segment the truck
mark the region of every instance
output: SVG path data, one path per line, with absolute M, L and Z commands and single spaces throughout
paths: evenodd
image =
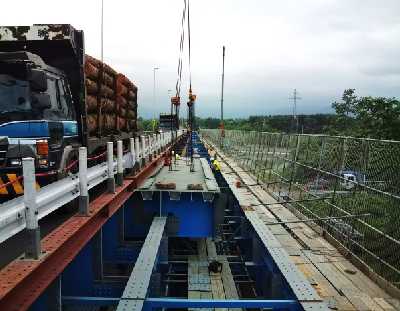
M 22 158 L 27 157 L 35 158 L 35 169 L 38 174 L 39 187 L 63 177 L 76 167 L 79 147 L 86 146 L 89 157 L 98 158 L 106 149 L 106 142 L 121 140 L 128 146 L 129 138 L 136 136 L 137 87 L 127 78 L 102 62 L 85 54 L 84 45 L 84 32 L 66 24 L 38 24 L 31 26 L 0 26 L 0 195 L 14 196 L 23 193 L 23 187 L 19 182 L 22 171 Z
M 159 130 L 163 132 L 171 131 L 175 131 L 179 129 L 179 120 L 177 115 L 175 114 L 173 114 L 161 113 L 159 117 Z

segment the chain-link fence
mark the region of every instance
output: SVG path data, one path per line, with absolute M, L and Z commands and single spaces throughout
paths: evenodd
M 274 197 L 281 201 L 291 201 L 290 205 L 307 217 L 312 219 L 324 217 L 329 219 L 315 222 L 340 241 L 349 251 L 367 264 L 378 274 L 396 286 L 400 288 L 400 142 L 319 135 L 268 133 L 230 130 L 225 132 L 223 147 L 224 153 L 234 159 L 241 167 L 254 175 Z M 202 135 L 216 145 L 221 146 L 219 130 L 201 130 Z

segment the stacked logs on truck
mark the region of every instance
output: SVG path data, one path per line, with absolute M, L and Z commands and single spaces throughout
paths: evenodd
M 125 126 L 128 131 L 136 131 L 137 127 L 136 121 L 137 113 L 137 88 L 127 77 L 122 74 L 118 74 L 116 81 L 116 95 L 117 109 L 120 121 L 121 126 Z
M 117 134 L 122 131 L 129 132 L 136 130 L 136 100 L 137 88 L 124 76 L 118 73 L 108 65 L 90 56 L 86 55 L 85 59 L 86 93 L 87 127 L 90 135 L 101 135 Z

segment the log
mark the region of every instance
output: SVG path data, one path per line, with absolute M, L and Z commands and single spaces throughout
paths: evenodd
M 118 83 L 117 81 L 116 88 L 117 95 L 123 96 L 127 96 L 128 94 L 128 88 L 124 85 L 122 83 Z
M 118 117 L 118 124 L 120 129 L 122 130 L 126 130 L 127 122 L 125 118 Z
M 119 95 L 117 95 L 116 101 L 118 106 L 127 107 L 128 103 L 128 102 L 123 96 Z
M 107 97 L 108 98 L 113 98 L 115 93 L 114 90 L 103 84 L 101 86 L 101 90 L 100 94 L 103 96 Z
M 98 91 L 97 82 L 94 81 L 88 78 L 85 81 L 86 89 L 88 94 L 95 95 L 97 95 Z
M 90 134 L 92 134 L 96 132 L 98 128 L 97 115 L 98 114 L 88 114 L 87 117 L 87 129 Z
M 129 105 L 127 106 L 131 108 L 129 109 L 133 109 L 136 110 L 137 106 L 137 102 L 135 101 L 128 101 L 127 105 Z
M 121 107 L 119 107 L 119 116 L 124 117 L 126 116 L 127 112 L 127 110 L 125 108 Z
M 101 135 L 105 135 L 117 133 L 120 131 L 137 131 L 137 88 L 124 74 L 119 74 L 106 64 L 86 54 L 84 69 L 86 76 L 85 82 L 86 90 L 87 129 L 90 134 L 97 134 L 101 132 Z
M 136 112 L 133 110 L 127 110 L 126 114 L 126 118 L 130 120 L 135 119 L 136 117 Z
M 86 77 L 91 79 L 93 80 L 97 80 L 99 74 L 99 70 L 91 63 L 87 61 L 85 63 L 85 71 Z
M 89 95 L 87 95 L 86 100 L 86 108 L 88 113 L 95 112 L 99 109 L 98 108 L 97 97 Z
M 86 98 L 87 113 L 93 113 L 98 111 L 100 106 L 101 106 L 101 110 L 104 112 L 114 112 L 115 110 L 115 101 L 106 98 L 102 98 L 100 99 L 101 105 L 98 104 L 97 98 L 98 97 L 89 95 Z
M 128 120 L 127 122 L 129 131 L 137 131 L 136 120 L 136 119 L 134 120 Z
M 115 101 L 108 99 L 104 98 L 102 101 L 102 111 L 105 112 L 115 112 L 116 106 L 116 105 Z
M 128 91 L 128 95 L 127 96 L 129 100 L 135 100 L 137 96 L 136 92 L 131 89 L 131 90 Z
M 88 62 L 94 66 L 98 69 L 101 69 L 102 65 L 103 67 L 104 72 L 112 76 L 117 76 L 117 72 L 109 66 L 107 64 L 103 63 L 95 58 L 88 55 L 85 55 L 85 64 Z
M 115 114 L 104 114 L 103 118 L 103 128 L 105 132 L 111 132 L 112 130 L 116 130 L 116 119 Z

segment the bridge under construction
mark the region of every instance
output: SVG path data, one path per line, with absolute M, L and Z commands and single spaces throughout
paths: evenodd
M 225 46 L 222 55 L 221 120 L 219 129 L 197 129 L 195 112 L 196 96 L 192 87 L 189 0 L 183 0 L 176 87 L 168 105 L 170 112 L 161 115 L 158 129 L 154 119 L 151 133 L 138 127 L 138 86 L 126 76 L 103 62 L 103 0 L 101 14 L 101 60 L 85 55 L 84 32 L 66 24 L 40 24 L 29 26 L 0 26 L 0 196 L 0 311 L 89 311 L 216 310 L 221 311 L 256 310 L 305 311 L 328 310 L 368 310 L 381 311 L 400 310 L 400 142 L 325 136 L 225 130 L 223 118 Z M 188 56 L 188 79 L 187 122 L 183 125 L 179 117 L 183 67 L 186 51 Z M 153 67 L 153 99 L 156 104 L 156 71 L 159 67 Z M 295 89 L 293 121 L 297 120 Z M 133 38 L 129 27 L 122 27 L 130 31 L 124 38 Z
M 397 240 L 370 224 L 372 211 L 338 210 L 340 196 L 355 198 L 367 183 L 356 180 L 349 187 L 349 179 L 316 163 L 308 166 L 321 174 L 300 174 L 302 143 L 317 138 L 309 136 L 226 131 L 222 142 L 218 130 L 203 130 L 199 133 L 182 131 L 142 136 L 131 141 L 131 149 L 124 152 L 120 142 L 115 149 L 109 142 L 107 161 L 88 168 L 85 147 L 81 148 L 78 172 L 36 191 L 34 172 L 28 159 L 24 159 L 24 195 L 0 205 L 0 233 L 2 254 L 15 254 L 14 258 L 4 258 L 0 272 L 0 310 L 111 310 L 198 309 L 341 310 L 399 310 L 398 291 L 398 260 L 384 256 L 372 247 L 376 241 L 389 247 L 385 239 L 392 241 L 390 247 L 397 257 Z M 72 200 L 79 200 L 79 211 L 65 210 L 65 205 Z M 366 228 L 378 232 L 372 242 Z M 312 185 L 317 177 L 322 187 Z M 172 148 L 176 153 L 174 157 L 167 156 Z M 380 187 L 381 195 L 391 194 Z M 392 193 L 390 198 L 397 202 L 396 194 Z M 328 185 L 323 180 L 332 176 Z M 337 189 L 331 188 L 337 182 Z

